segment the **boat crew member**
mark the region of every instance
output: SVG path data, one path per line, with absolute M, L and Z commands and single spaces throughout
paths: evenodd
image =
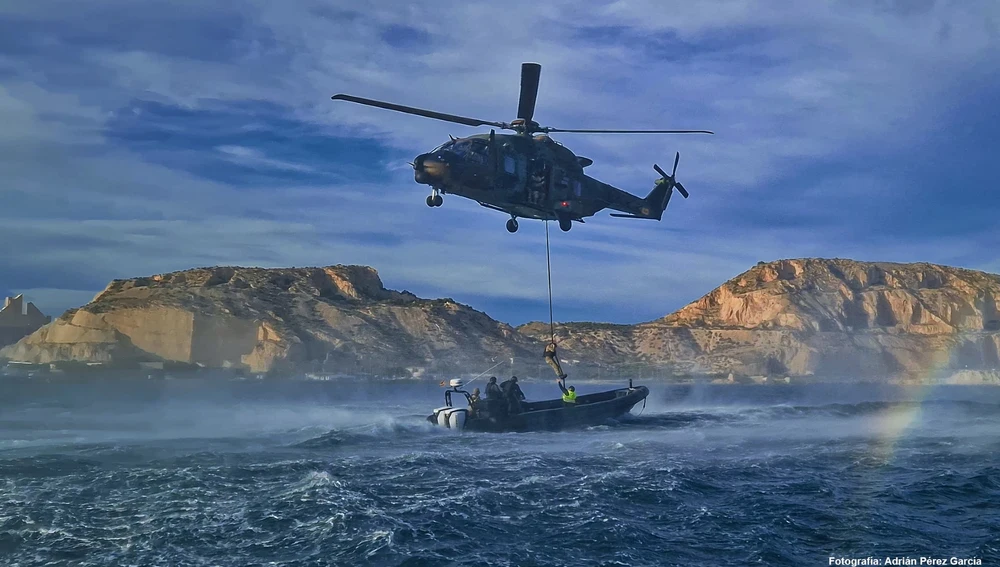
M 500 388 L 504 393 L 508 403 L 508 409 L 510 413 L 521 413 L 521 401 L 525 399 L 525 396 L 517 383 L 517 377 L 512 375 L 512 378 L 500 384 Z
M 553 340 L 545 347 L 544 356 L 545 362 L 553 369 L 560 380 L 564 380 L 566 377 L 557 358 L 556 347 L 555 341 Z
M 576 394 L 574 386 L 565 387 L 562 380 L 556 380 L 559 387 L 562 392 L 562 399 L 565 404 L 576 404 Z
M 481 400 L 480 394 L 480 390 L 477 386 L 473 391 L 469 399 L 469 406 L 470 414 L 474 415 L 478 414 L 479 407 Z
M 499 399 L 503 398 L 503 393 L 496 381 L 497 379 L 495 376 L 491 376 L 486 387 L 486 393 L 487 399 Z
M 486 387 L 486 407 L 488 412 L 492 415 L 497 415 L 501 416 L 506 414 L 507 403 L 503 391 L 497 383 L 497 377 L 491 376 Z

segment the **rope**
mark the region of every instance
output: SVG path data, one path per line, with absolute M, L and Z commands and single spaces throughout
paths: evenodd
M 498 366 L 505 363 L 507 361 L 502 361 L 497 363 L 488 369 L 479 374 L 474 377 L 468 382 L 462 385 L 467 386 L 476 380 L 480 378 Z M 513 364 L 513 359 L 511 359 L 511 364 Z
M 545 223 L 546 247 L 547 275 L 548 277 L 548 293 L 550 322 L 550 338 L 553 343 L 554 341 L 554 331 L 553 308 L 552 293 L 551 274 L 550 251 L 548 223 L 549 222 L 546 218 Z

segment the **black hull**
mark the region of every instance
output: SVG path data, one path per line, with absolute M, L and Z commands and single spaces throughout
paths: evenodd
M 473 431 L 500 432 L 554 431 L 579 427 L 598 425 L 627 413 L 637 404 L 645 399 L 650 391 L 644 386 L 618 389 L 578 397 L 576 404 L 567 404 L 560 399 L 535 402 L 523 402 L 521 413 L 506 415 L 485 403 L 478 415 L 472 415 L 465 421 L 463 429 Z M 433 415 L 427 419 L 433 422 Z

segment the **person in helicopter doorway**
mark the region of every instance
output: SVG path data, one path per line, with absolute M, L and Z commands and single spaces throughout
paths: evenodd
M 557 356 L 556 348 L 557 348 L 554 338 L 545 348 L 544 355 L 545 362 L 554 370 L 559 380 L 564 380 L 567 376 L 563 371 Z
M 571 385 L 567 388 L 564 384 L 563 379 L 558 379 L 557 383 L 562 393 L 562 400 L 565 406 L 571 406 L 575 407 L 577 403 L 575 387 Z
M 546 165 L 544 161 L 540 160 L 533 160 L 530 162 L 529 191 L 529 201 L 535 205 L 542 205 L 544 198 L 547 178 Z
M 511 379 L 507 380 L 500 384 L 500 388 L 504 392 L 507 403 L 508 412 L 512 414 L 520 413 L 522 411 L 521 402 L 526 398 L 517 382 L 518 380 L 516 376 L 512 376 Z

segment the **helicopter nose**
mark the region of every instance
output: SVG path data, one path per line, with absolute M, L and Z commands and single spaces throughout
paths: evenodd
M 423 154 L 416 157 L 413 164 L 415 181 L 423 184 L 434 185 L 441 182 L 447 177 L 448 171 L 448 164 L 441 156 L 429 154 Z

